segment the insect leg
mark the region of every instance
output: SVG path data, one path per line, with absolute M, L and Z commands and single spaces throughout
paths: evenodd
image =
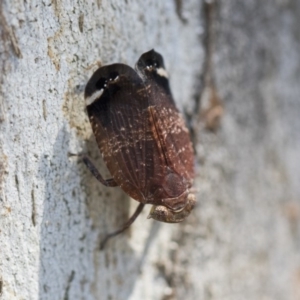
M 145 205 L 146 204 L 140 203 L 134 213 L 124 225 L 119 229 L 111 233 L 106 235 L 104 239 L 101 241 L 100 246 L 100 250 L 103 250 L 108 240 L 113 237 L 121 233 L 131 226 L 130 225 L 136 220 L 136 219 L 143 209 Z
M 113 180 L 115 179 L 109 179 L 105 180 L 94 165 L 89 158 L 83 155 L 81 155 L 81 157 L 83 161 L 87 167 L 96 179 L 104 185 L 108 187 L 115 187 L 119 185 Z

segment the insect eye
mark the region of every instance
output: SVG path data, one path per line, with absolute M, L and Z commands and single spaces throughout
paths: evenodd
M 110 80 L 115 80 L 119 75 L 119 73 L 117 72 L 111 72 L 110 75 Z
M 148 60 L 146 61 L 147 67 L 150 67 L 159 68 L 160 66 L 158 62 L 159 61 L 154 60 L 150 59 L 152 60 Z
M 106 87 L 107 80 L 104 78 L 100 78 L 96 83 L 95 85 L 98 90 L 100 90 Z
M 161 211 L 160 209 L 160 213 L 162 216 L 166 215 L 166 211 L 162 209 Z

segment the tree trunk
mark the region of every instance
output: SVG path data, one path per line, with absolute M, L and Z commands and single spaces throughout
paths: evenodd
M 120 0 L 91 2 L 3 0 L 0 6 L 0 182 L 0 286 L 1 299 L 219 299 L 239 300 L 244 299 L 300 299 L 300 201 L 300 2 L 295 0 L 261 1 L 180 1 Z M 118 188 L 108 188 L 99 184 L 77 157 L 69 154 L 87 153 L 106 177 L 110 176 L 103 163 L 86 114 L 83 93 L 85 85 L 101 60 L 102 65 L 119 62 L 133 66 L 141 54 L 153 48 L 163 55 L 170 78 L 171 87 L 178 106 L 183 112 L 191 131 L 196 153 L 196 172 L 197 206 L 185 222 L 178 224 L 164 224 L 147 219 L 148 207 L 126 233 L 110 240 L 103 251 L 99 251 L 99 241 L 109 232 L 120 227 L 138 205 Z

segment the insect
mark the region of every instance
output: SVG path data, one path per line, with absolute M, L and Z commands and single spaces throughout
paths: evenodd
M 105 163 L 113 178 L 105 180 L 87 157 L 83 157 L 84 162 L 95 177 L 104 185 L 110 187 L 119 186 L 131 197 L 140 203 L 132 216 L 121 228 L 107 235 L 102 242 L 100 247 L 103 248 L 106 242 L 112 237 L 122 232 L 132 224 L 146 204 L 153 204 L 148 218 L 169 223 L 177 223 L 182 221 L 188 216 L 195 205 L 195 195 L 190 191 L 194 177 L 194 154 L 188 130 L 180 113 L 176 107 L 170 90 L 167 73 L 165 69 L 162 56 L 153 50 L 143 53 L 136 64 L 135 70 L 124 64 L 113 64 L 101 67 L 90 78 L 85 89 L 85 97 L 88 116 L 99 148 Z

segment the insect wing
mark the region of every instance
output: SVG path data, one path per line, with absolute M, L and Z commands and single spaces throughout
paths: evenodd
M 136 65 L 137 71 L 143 79 L 145 83 L 150 88 L 147 89 L 149 105 L 151 108 L 153 121 L 155 124 L 155 130 L 157 135 L 168 166 L 178 174 L 181 176 L 183 181 L 187 181 L 189 187 L 191 186 L 194 176 L 194 154 L 188 130 L 180 113 L 176 107 L 170 90 L 167 72 L 166 72 L 162 56 L 153 50 L 151 50 L 141 56 Z
M 148 106 L 148 99 L 144 84 L 142 80 L 134 70 L 128 66 L 121 64 L 114 64 L 100 68 L 96 71 L 88 83 L 85 92 L 85 97 L 88 104 L 87 107 L 88 114 L 96 139 L 104 160 L 111 174 L 120 187 L 128 194 L 135 199 L 141 202 L 145 202 L 149 192 L 147 189 L 147 178 L 153 176 L 153 163 L 152 158 L 157 152 L 157 146 L 153 144 L 151 132 L 149 129 Z

